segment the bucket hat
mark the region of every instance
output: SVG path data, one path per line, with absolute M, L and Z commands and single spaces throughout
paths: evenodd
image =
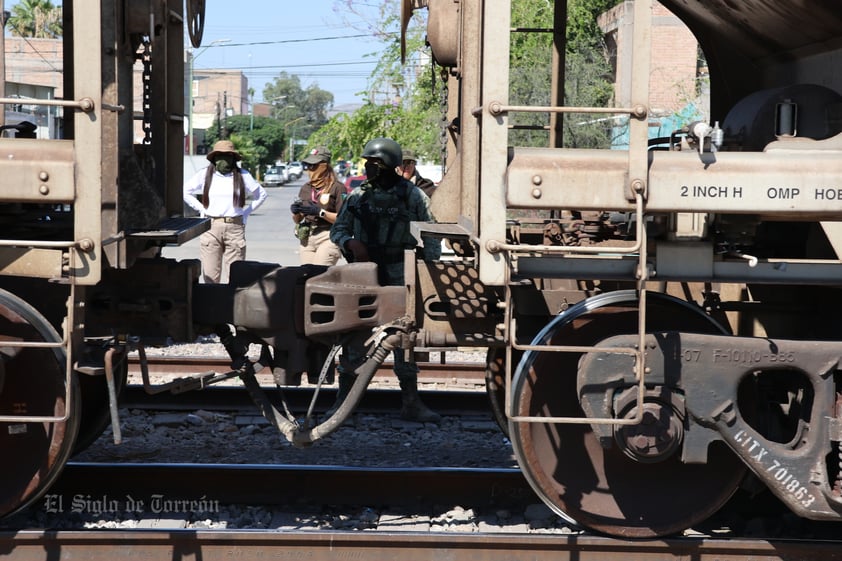
M 220 140 L 215 143 L 211 152 L 207 155 L 207 159 L 212 162 L 217 155 L 225 153 L 234 155 L 236 161 L 240 161 L 242 158 L 235 148 L 233 143 L 229 140 Z

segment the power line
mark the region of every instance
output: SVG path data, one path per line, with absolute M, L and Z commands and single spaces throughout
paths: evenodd
M 356 38 L 373 38 L 371 34 L 357 34 L 355 35 L 334 36 L 326 37 L 321 37 L 301 39 L 290 39 L 270 41 L 266 41 L 239 43 L 227 43 L 223 45 L 208 45 L 208 48 L 213 47 L 237 47 L 263 45 L 272 45 L 292 43 L 296 43 L 345 39 Z M 386 32 L 384 36 L 394 36 L 399 35 L 395 32 Z

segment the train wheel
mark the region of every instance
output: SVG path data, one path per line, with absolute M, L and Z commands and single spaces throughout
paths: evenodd
M 504 435 L 509 436 L 509 427 L 508 418 L 505 414 L 506 359 L 506 353 L 504 348 L 493 347 L 488 350 L 486 361 L 485 385 L 491 411 L 494 418 Z M 515 365 L 519 362 L 522 352 L 512 349 L 513 361 Z
M 0 447 L 7 459 L 0 468 L 0 516 L 5 516 L 34 502 L 49 488 L 58 476 L 70 455 L 78 429 L 80 404 L 78 386 L 74 379 L 71 400 L 71 412 L 66 422 L 0 423 Z M 0 415 L 17 415 L 61 416 L 66 412 L 66 354 L 61 348 L 42 348 L 0 347 Z M 25 341 L 60 342 L 61 338 L 43 316 L 35 309 L 11 293 L 0 290 L 0 337 L 4 342 Z
M 492 414 L 498 425 L 506 436 L 508 436 L 508 419 L 505 414 L 505 349 L 499 348 L 490 348 L 487 352 L 485 378 L 486 392 L 489 399 L 489 403 Z
M 569 521 L 609 535 L 640 538 L 670 535 L 690 527 L 710 517 L 730 498 L 744 476 L 746 466 L 725 446 L 711 446 L 707 464 L 683 464 L 677 451 L 656 462 L 635 461 L 617 446 L 603 448 L 588 424 L 510 423 L 510 434 L 517 459 L 532 487 L 544 502 Z M 577 395 L 577 367 L 581 353 L 527 351 L 513 378 L 513 409 L 519 416 L 546 416 L 585 417 Z M 634 291 L 618 291 L 601 295 L 581 302 L 555 318 L 536 338 L 532 345 L 592 345 L 609 336 L 634 333 L 637 329 L 637 300 Z M 681 300 L 658 293 L 647 293 L 647 330 L 678 330 L 700 333 L 726 333 L 720 326 L 697 308 Z

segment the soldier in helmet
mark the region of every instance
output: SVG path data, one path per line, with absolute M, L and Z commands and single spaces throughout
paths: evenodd
M 349 262 L 377 262 L 380 285 L 404 285 L 404 250 L 415 248 L 418 244 L 410 232 L 410 221 L 433 222 L 429 198 L 416 186 L 402 177 L 396 170 L 402 163 L 402 151 L 399 144 L 388 138 L 377 138 L 366 143 L 362 156 L 365 160 L 366 181 L 347 197 L 331 230 L 330 239 L 338 245 Z M 423 422 L 438 422 L 442 418 L 423 404 L 417 392 L 418 367 L 414 362 L 406 361 L 401 350 L 394 352 L 394 370 L 399 380 L 402 394 L 401 418 Z M 339 392 L 336 403 L 329 414 L 342 402 L 353 384 L 355 367 L 365 358 L 364 335 L 360 339 L 348 344 L 343 351 L 339 367 Z M 426 240 L 423 249 L 425 260 L 438 260 L 441 253 L 441 245 L 435 240 Z

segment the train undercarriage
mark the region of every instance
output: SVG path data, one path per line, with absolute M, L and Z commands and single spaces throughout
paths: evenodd
M 231 356 L 231 371 L 195 382 L 196 390 L 221 378 L 239 377 L 266 418 L 291 442 L 306 447 L 327 436 L 351 414 L 374 370 L 393 350 L 488 349 L 487 384 L 492 414 L 511 440 L 518 463 L 538 496 L 559 515 L 586 528 L 620 537 L 647 538 L 670 535 L 707 520 L 741 487 L 760 484 L 800 517 L 819 520 L 842 519 L 840 325 L 837 311 L 842 302 L 842 81 L 828 69 L 839 65 L 841 28 L 837 7 L 823 1 L 805 11 L 795 2 L 748 1 L 741 4 L 754 15 L 743 31 L 734 27 L 730 3 L 662 2 L 694 31 L 711 62 L 711 122 L 690 122 L 665 139 L 649 140 L 648 71 L 636 72 L 627 106 L 567 108 L 557 51 L 547 58 L 553 85 L 547 104 L 526 106 L 509 100 L 510 35 L 515 33 L 509 1 L 406 0 L 405 10 L 428 8 L 430 47 L 448 82 L 448 170 L 432 202 L 439 224 L 415 224 L 416 233 L 447 241 L 457 254 L 453 260 L 427 263 L 406 252 L 406 287 L 381 287 L 373 263 L 321 268 L 238 262 L 225 285 L 199 285 L 198 262 L 163 260 L 158 252 L 165 243 L 182 243 L 207 229 L 207 220 L 182 218 L 183 98 L 167 87 L 167 77 L 183 77 L 183 26 L 202 20 L 174 0 L 162 3 L 79 0 L 67 8 L 66 139 L 0 139 L 0 170 L 13 179 L 0 196 L 0 443 L 10 461 L 0 471 L 0 516 L 30 506 L 51 486 L 72 454 L 88 445 L 111 423 L 119 441 L 118 395 L 126 379 L 126 353 L 170 340 L 190 342 L 200 333 L 217 333 Z M 267 368 L 285 384 L 305 373 L 329 383 L 335 351 L 351 332 L 372 333 L 370 350 L 347 401 L 329 418 L 289 419 L 267 400 L 253 373 Z M 565 147 L 562 114 L 619 114 L 628 120 L 629 146 L 611 149 Z M 626 6 L 634 13 L 633 67 L 649 69 L 653 1 L 637 0 Z M 145 67 L 148 143 L 134 146 L 131 66 L 139 59 Z M 547 146 L 519 146 L 512 142 L 513 114 L 546 113 Z M 264 350 L 255 361 L 244 350 L 255 343 Z M 144 212 L 132 210 L 141 196 Z

